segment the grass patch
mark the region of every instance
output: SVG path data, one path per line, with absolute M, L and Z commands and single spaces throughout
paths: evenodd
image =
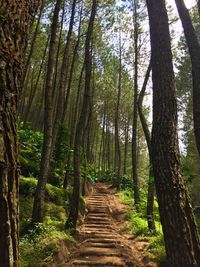
M 20 241 L 20 249 L 21 267 L 32 267 L 41 266 L 45 263 L 47 263 L 51 261 L 54 255 L 58 252 L 60 243 L 61 240 L 66 239 L 75 242 L 68 232 L 60 229 L 60 224 L 52 220 L 48 222 L 42 223 L 36 225 L 30 230 L 28 232 Z
M 155 261 L 160 263 L 164 261 L 166 257 L 162 227 L 159 220 L 159 216 L 158 205 L 156 201 L 155 202 L 155 217 L 156 231 L 157 231 L 155 235 L 149 232 L 146 217 L 146 204 L 147 206 L 146 197 L 146 193 L 142 191 L 141 199 L 143 199 L 139 207 L 139 213 L 136 212 L 133 206 L 133 198 L 134 200 L 133 191 L 131 190 L 125 190 L 117 193 L 122 203 L 130 206 L 130 209 L 126 212 L 125 217 L 129 223 L 128 223 L 126 227 L 123 231 L 127 231 L 132 234 L 136 235 L 143 240 L 144 236 L 146 240 L 150 243 L 148 251 L 146 256 L 151 260 Z

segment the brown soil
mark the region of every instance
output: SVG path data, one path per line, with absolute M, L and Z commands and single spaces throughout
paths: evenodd
M 104 266 L 109 267 L 113 266 L 132 267 L 156 267 L 157 265 L 152 262 L 144 263 L 145 254 L 148 248 L 148 242 L 141 242 L 127 234 L 120 234 L 120 228 L 124 227 L 126 223 L 124 215 L 127 209 L 127 206 L 120 203 L 118 197 L 116 197 L 114 189 L 107 185 L 98 183 L 96 184 L 92 195 L 87 198 L 87 213 L 85 217 L 84 222 L 78 229 L 79 234 L 78 235 L 80 242 L 78 246 L 70 255 L 67 261 L 61 266 L 66 267 L 90 267 L 92 266 L 97 267 Z

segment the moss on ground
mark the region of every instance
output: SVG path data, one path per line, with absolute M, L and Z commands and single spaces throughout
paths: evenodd
M 55 187 L 47 183 L 46 190 L 45 215 L 43 223 L 39 223 L 31 227 L 30 226 L 31 216 L 33 204 L 33 197 L 37 182 L 36 178 L 27 178 L 21 177 L 20 180 L 20 249 L 20 255 L 21 267 L 39 267 L 52 260 L 54 255 L 58 252 L 61 240 L 70 240 L 71 242 L 75 242 L 73 238 L 71 237 L 70 232 L 65 231 L 64 227 L 66 219 L 66 207 L 68 206 L 70 197 L 70 193 L 63 189 Z

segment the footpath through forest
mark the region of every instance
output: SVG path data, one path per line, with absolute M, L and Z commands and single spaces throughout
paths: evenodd
M 98 183 L 96 184 L 92 195 L 87 200 L 87 207 L 88 211 L 83 224 L 79 228 L 80 235 L 82 240 L 76 249 L 70 256 L 68 261 L 63 267 L 87 267 L 92 266 L 96 267 L 105 266 L 109 267 L 113 266 L 126 267 L 142 267 L 147 266 L 149 267 L 158 266 L 153 263 L 143 263 L 145 247 L 149 244 L 132 240 L 127 235 L 123 235 L 119 233 L 120 228 L 124 225 L 124 214 L 127 208 L 125 205 L 120 204 L 119 199 L 114 194 L 114 190 L 107 185 Z

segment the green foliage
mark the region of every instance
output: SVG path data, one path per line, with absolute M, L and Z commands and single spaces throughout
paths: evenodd
M 120 178 L 116 176 L 115 172 L 113 170 L 109 170 L 103 171 L 101 170 L 97 172 L 97 175 L 98 179 L 100 182 L 104 182 L 112 184 L 114 186 L 116 186 L 118 183 L 118 179 L 120 179 L 120 185 L 122 190 L 126 189 L 131 188 L 133 187 L 133 183 L 132 180 L 130 176 L 126 175 L 121 176 Z
M 196 146 L 194 135 L 193 122 L 193 114 L 192 91 L 192 72 L 190 56 L 184 35 L 180 38 L 178 47 L 179 49 L 178 54 L 176 60 L 176 65 L 178 72 L 176 76 L 176 80 L 179 112 L 181 113 L 181 118 L 183 126 L 183 130 L 182 134 L 183 136 L 182 141 L 184 145 L 185 150 L 182 156 L 182 160 L 183 172 L 189 188 L 191 196 L 193 206 L 200 206 L 200 196 L 199 192 L 200 188 L 200 161 Z M 200 36 L 199 17 L 196 9 L 192 9 L 191 16 L 198 38 Z
M 50 178 L 49 182 L 54 185 L 59 185 L 62 183 L 62 179 L 64 174 L 64 171 L 66 166 L 66 162 L 67 154 L 70 153 L 69 140 L 69 132 L 67 127 L 64 123 L 59 126 L 58 135 L 54 152 L 52 163 L 52 174 Z
M 19 159 L 21 167 L 21 171 L 22 175 L 26 176 L 30 176 L 35 175 L 33 176 L 38 176 L 39 172 L 41 156 L 41 152 L 43 141 L 43 135 L 42 133 L 37 131 L 33 131 L 30 124 L 26 123 L 24 126 L 21 122 L 18 125 L 18 136 L 20 145 L 19 148 Z
M 63 204 L 68 203 L 72 193 L 62 188 L 59 188 L 50 184 L 46 184 L 45 195 L 46 200 L 53 202 L 56 204 L 60 205 Z M 20 195 L 22 195 L 26 197 L 29 196 L 33 196 L 35 192 L 37 184 L 37 179 L 33 178 L 30 178 L 20 177 L 20 181 L 19 188 Z
M 60 244 L 62 240 L 68 240 L 74 242 L 73 238 L 70 236 L 69 232 L 65 231 L 64 227 L 66 219 L 66 208 L 68 207 L 70 199 L 70 193 L 63 189 L 47 184 L 46 189 L 45 198 L 46 196 L 44 215 L 44 222 L 37 224 L 33 226 L 30 225 L 33 202 L 33 197 L 37 182 L 36 178 L 28 178 L 20 177 L 20 237 L 21 235 L 20 243 L 21 267 L 33 267 L 37 266 L 39 267 L 48 262 L 52 260 L 53 256 L 58 250 Z
M 74 242 L 73 238 L 69 234 L 68 232 L 59 230 L 54 224 L 50 222 L 51 223 L 40 223 L 35 225 L 20 241 L 21 267 L 30 267 L 41 266 L 45 263 L 47 263 L 51 261 L 56 252 L 58 252 L 59 247 L 61 240 L 65 239 Z
M 155 261 L 162 262 L 164 261 L 166 256 L 165 254 L 164 237 L 163 239 L 162 227 L 160 223 L 159 218 L 158 205 L 156 201 L 155 202 L 154 211 L 155 209 L 155 214 L 156 234 L 151 234 L 153 233 L 149 232 L 148 227 L 146 216 L 146 196 L 147 192 L 143 189 L 141 192 L 141 200 L 142 200 L 139 207 L 139 213 L 136 213 L 136 212 L 133 206 L 133 191 L 131 190 L 127 190 L 121 191 L 117 193 L 122 203 L 130 206 L 130 209 L 127 211 L 125 216 L 129 223 L 128 224 L 122 231 L 126 230 L 127 231 L 128 231 L 132 234 L 137 235 L 138 239 L 141 240 L 145 237 L 146 241 L 150 243 L 147 256 L 150 259 Z

